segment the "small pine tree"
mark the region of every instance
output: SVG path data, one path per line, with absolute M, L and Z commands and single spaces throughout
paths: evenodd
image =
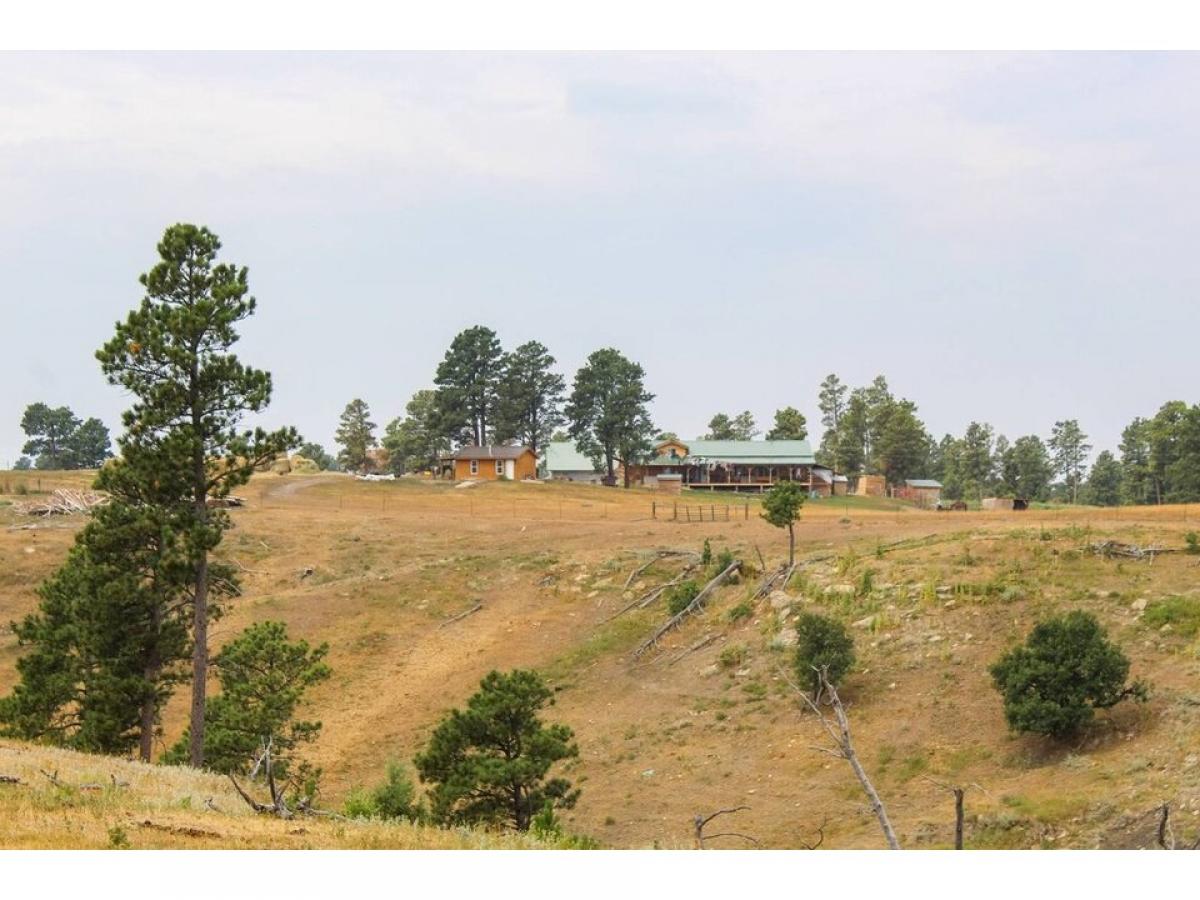
M 274 775 L 285 778 L 294 770 L 308 774 L 303 766 L 297 767 L 296 749 L 315 740 L 321 729 L 320 721 L 293 721 L 306 689 L 329 678 L 331 670 L 323 661 L 329 649 L 326 643 L 312 649 L 305 640 L 290 642 L 283 622 L 256 622 L 225 646 L 213 660 L 222 692 L 208 700 L 205 757 L 207 767 L 219 772 L 240 773 L 251 771 L 264 746 L 271 746 Z M 186 757 L 191 735 L 185 734 L 164 761 L 181 763 Z
M 798 642 L 795 650 L 794 665 L 797 676 L 801 684 L 808 683 L 815 701 L 819 698 L 821 687 L 820 672 L 824 671 L 830 684 L 837 685 L 853 666 L 855 657 L 852 637 L 841 622 L 813 613 L 802 613 L 796 622 Z
M 1120 648 L 1110 642 L 1095 615 L 1076 610 L 1037 624 L 1023 645 L 1013 648 L 990 667 L 994 685 L 1003 696 L 1005 716 L 1010 727 L 1019 732 L 1031 732 L 1058 738 L 1074 735 L 1092 721 L 1096 709 L 1109 708 L 1129 697 L 1144 701 L 1147 691 L 1141 682 L 1125 685 L 1131 664 Z
M 366 402 L 357 398 L 348 403 L 341 415 L 334 439 L 342 448 L 337 457 L 338 462 L 348 471 L 366 471 L 371 463 L 367 452 L 378 443 L 374 433 L 376 424 L 370 420 L 370 411 Z
M 414 761 L 422 782 L 434 784 L 430 794 L 433 817 L 446 824 L 497 824 L 506 822 L 519 831 L 528 831 L 535 815 L 547 807 L 562 809 L 573 807 L 580 793 L 566 779 L 546 777 L 554 763 L 579 756 L 572 729 L 560 724 L 544 725 L 538 713 L 553 702 L 552 692 L 535 671 L 515 670 L 505 675 L 495 671 L 486 676 L 465 710 L 452 710 L 435 730 L 424 752 Z
M 694 579 L 688 579 L 668 589 L 666 597 L 669 614 L 673 616 L 683 611 L 695 598 L 701 590 L 700 586 Z
M 794 565 L 795 549 L 794 525 L 799 518 L 805 499 L 804 490 L 797 484 L 791 481 L 778 483 L 763 499 L 761 517 L 774 526 L 787 529 L 789 536 L 789 566 Z

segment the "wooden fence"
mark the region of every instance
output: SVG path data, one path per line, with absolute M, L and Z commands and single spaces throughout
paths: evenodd
M 749 520 L 749 504 L 712 504 L 708 505 L 672 503 L 652 501 L 652 519 L 664 519 L 677 522 L 692 523 L 731 521 L 741 518 L 745 520 Z

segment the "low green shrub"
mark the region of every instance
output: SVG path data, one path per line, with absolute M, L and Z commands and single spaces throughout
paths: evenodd
M 694 579 L 688 579 L 670 588 L 667 592 L 667 604 L 669 612 L 673 616 L 683 611 L 699 593 L 701 589 L 699 584 Z

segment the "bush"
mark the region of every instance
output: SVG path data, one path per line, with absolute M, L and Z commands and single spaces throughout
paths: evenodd
M 423 811 L 419 803 L 414 802 L 416 793 L 414 785 L 402 765 L 395 760 L 388 763 L 386 780 L 370 791 L 358 785 L 351 788 L 343 802 L 343 815 L 349 818 L 368 819 L 406 819 L 417 821 L 423 819 Z
M 386 780 L 373 791 L 371 796 L 375 807 L 377 817 L 385 819 L 420 819 L 418 804 L 414 802 L 416 793 L 414 785 L 401 764 L 397 761 L 392 761 L 388 764 Z
M 1006 721 L 1016 731 L 1042 734 L 1057 738 L 1074 735 L 1093 720 L 1095 709 L 1110 708 L 1129 696 L 1144 701 L 1147 689 L 1139 682 L 1126 686 L 1130 663 L 1122 651 L 1108 640 L 1106 633 L 1092 614 L 1077 610 L 1036 624 L 1023 645 L 1012 649 L 990 667 L 994 685 L 1003 696 Z
M 706 538 L 704 542 L 700 561 L 702 565 L 706 567 L 712 563 L 712 549 L 709 539 Z
M 667 603 L 669 612 L 673 616 L 683 611 L 700 592 L 700 585 L 694 580 L 688 579 L 670 588 L 667 593 Z
M 1189 554 L 1200 554 L 1200 534 L 1194 531 L 1191 531 L 1185 534 L 1185 552 Z
M 740 667 L 748 658 L 749 652 L 746 646 L 739 644 L 729 646 L 723 649 L 719 656 L 718 662 L 721 669 L 726 670 L 734 669 Z
M 716 554 L 714 568 L 716 573 L 723 572 L 732 565 L 735 560 L 734 554 L 727 547 Z
M 797 676 L 801 684 L 808 684 L 815 698 L 820 694 L 820 680 L 819 671 L 824 670 L 828 681 L 836 686 L 852 667 L 855 659 L 853 640 L 842 623 L 814 613 L 802 613 L 797 621 L 796 628 L 798 640 L 795 652 L 794 664 Z
M 727 620 L 734 623 L 750 617 L 753 613 L 754 608 L 752 603 L 748 601 L 741 601 L 727 612 Z

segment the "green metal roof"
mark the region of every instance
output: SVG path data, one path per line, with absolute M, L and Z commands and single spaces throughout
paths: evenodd
M 593 472 L 597 471 L 589 457 L 579 452 L 573 442 L 566 442 L 561 441 L 547 443 L 545 450 L 545 468 L 550 472 Z
M 652 461 L 650 465 L 664 465 L 688 463 L 693 464 L 699 460 L 745 465 L 813 465 L 815 461 L 810 444 L 807 440 L 749 441 L 723 440 L 697 440 L 679 441 L 688 448 L 688 455 L 685 460 L 673 460 L 669 457 L 661 456 Z

